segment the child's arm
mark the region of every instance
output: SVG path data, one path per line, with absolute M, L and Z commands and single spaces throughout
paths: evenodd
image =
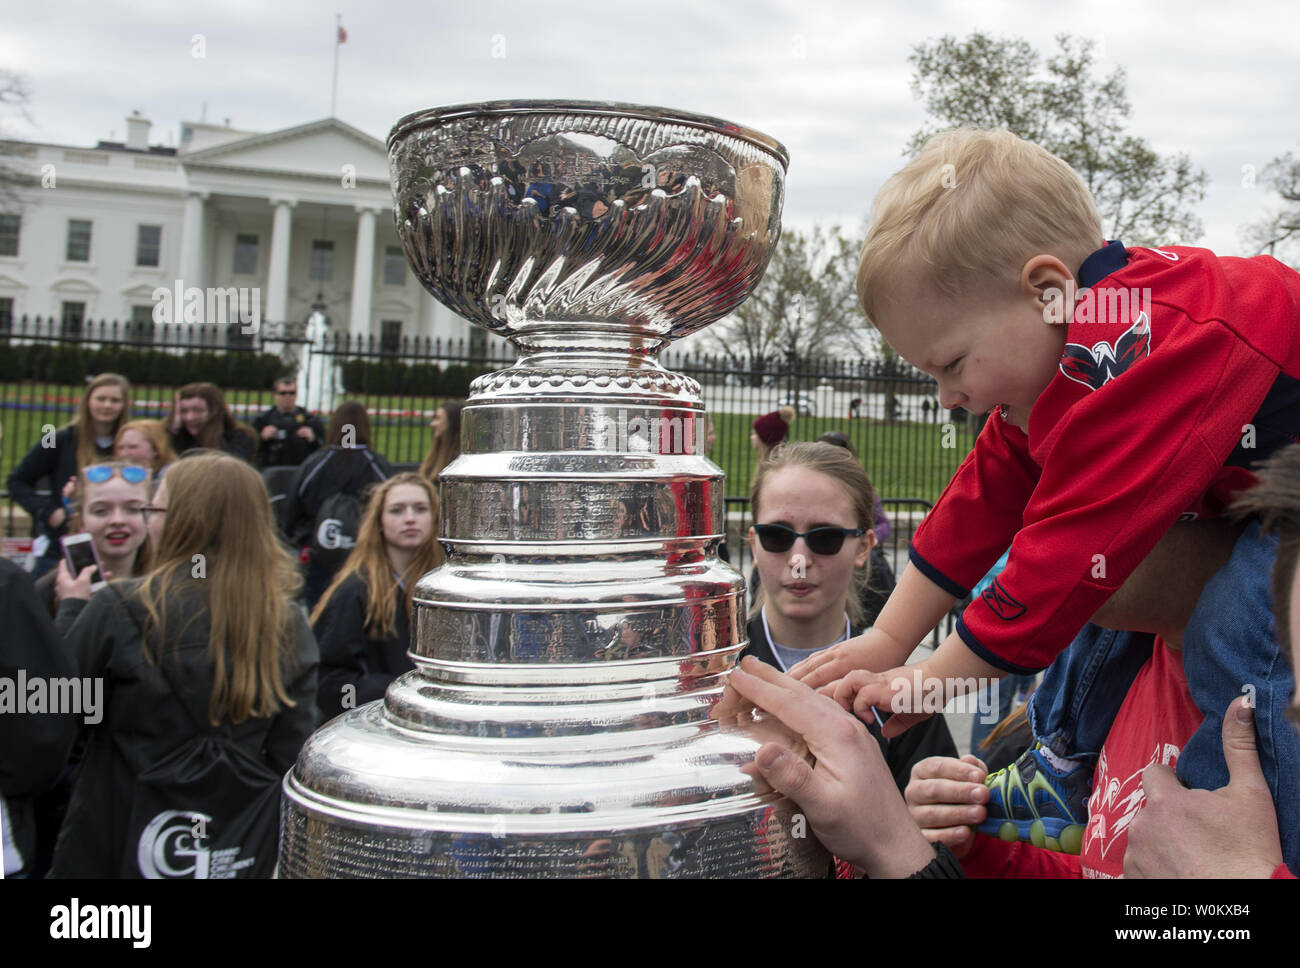
M 931 581 L 917 567 L 907 567 L 885 604 L 874 626 L 861 635 L 838 644 L 798 663 L 790 671 L 790 675 L 815 689 L 841 678 L 854 670 L 879 670 L 892 669 L 904 663 L 924 637 L 937 625 L 952 607 L 957 599 Z
M 968 648 L 954 631 L 929 658 L 914 664 L 891 669 L 882 673 L 855 671 L 842 678 L 834 687 L 834 698 L 843 707 L 868 720 L 873 719 L 872 708 L 892 713 L 882 725 L 882 734 L 887 738 L 897 736 L 916 723 L 940 711 L 954 697 L 977 691 L 981 686 L 1006 675 L 1007 671 L 986 663 Z

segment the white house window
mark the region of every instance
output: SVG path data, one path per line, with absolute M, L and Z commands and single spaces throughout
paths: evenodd
M 403 286 L 406 281 L 406 260 L 402 250 L 399 246 L 387 246 L 385 250 L 384 271 L 384 285 Z
M 395 354 L 400 351 L 402 334 L 402 322 L 398 320 L 384 320 L 381 324 L 381 353 Z
M 139 225 L 137 235 L 136 265 L 143 267 L 155 267 L 159 266 L 161 235 L 161 226 L 151 225 Z
M 66 251 L 66 262 L 88 262 L 90 257 L 92 222 L 88 220 L 74 220 L 68 220 L 68 231 Z
M 259 237 L 254 234 L 237 234 L 235 242 L 233 273 L 238 274 L 253 274 L 257 272 L 258 258 L 258 247 Z
M 5 214 L 0 216 L 0 256 L 7 256 L 16 257 L 19 252 L 19 239 L 21 224 L 21 215 Z
M 64 336 L 81 336 L 85 312 L 85 302 L 72 302 L 64 301 L 62 305 L 62 331 Z
M 127 338 L 133 341 L 148 341 L 152 339 L 153 333 L 153 305 L 133 305 L 130 323 Z
M 4 297 L 0 299 L 0 334 L 7 334 L 11 332 L 14 306 L 14 301 L 12 297 Z
M 310 271 L 310 279 L 331 281 L 333 276 L 334 246 L 333 240 L 314 240 L 312 244 Z

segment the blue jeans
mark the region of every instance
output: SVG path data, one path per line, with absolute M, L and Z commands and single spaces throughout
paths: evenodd
M 1091 777 L 1101 749 L 1122 703 L 1138 672 L 1151 656 L 1154 639 L 1152 634 L 1112 630 L 1089 623 L 1045 671 L 1042 682 L 1029 700 L 1028 716 L 1034 737 L 1060 757 L 1083 764 Z
M 1285 861 L 1292 870 L 1300 870 L 1300 736 L 1284 717 L 1296 685 L 1293 673 L 1276 640 L 1270 584 L 1277 543 L 1253 521 L 1238 539 L 1228 563 L 1208 581 L 1184 632 L 1182 658 L 1190 693 L 1205 719 L 1178 755 L 1177 774 L 1188 787 L 1213 790 L 1225 786 L 1230 780 L 1222 750 L 1222 717 L 1232 700 L 1246 692 L 1254 695 L 1256 729 L 1261 766 L 1273 797 Z M 1089 624 L 1051 665 L 1029 703 L 1029 718 L 1034 737 L 1061 757 L 1078 762 L 1093 771 L 1097 755 L 1136 673 L 1151 655 L 1153 635 L 1113 631 Z
M 1228 563 L 1208 581 L 1183 636 L 1183 664 L 1191 695 L 1206 718 L 1180 753 L 1176 772 L 1187 786 L 1217 790 L 1230 780 L 1222 749 L 1222 718 L 1231 701 L 1245 693 L 1254 696 L 1254 716 L 1260 762 L 1274 800 L 1284 858 L 1291 871 L 1300 870 L 1300 736 L 1284 715 L 1295 688 L 1294 673 L 1278 645 L 1272 611 L 1271 574 L 1277 548 L 1277 537 L 1263 535 L 1258 522 L 1252 522 L 1238 540 Z
M 986 723 L 984 715 L 977 714 L 971 728 L 970 752 L 977 756 L 983 756 L 980 747 L 984 740 L 1012 711 L 1013 703 L 1018 694 L 1030 694 L 1037 681 L 1037 675 L 1012 674 L 992 684 L 983 687 L 978 704 L 978 709 L 993 708 L 993 698 L 997 699 L 995 712 L 996 718 L 988 717 L 992 720 Z

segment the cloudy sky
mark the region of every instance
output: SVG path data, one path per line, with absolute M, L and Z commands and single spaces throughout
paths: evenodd
M 154 122 L 153 141 L 175 144 L 181 120 L 209 119 L 260 132 L 293 126 L 328 116 L 336 12 L 349 35 L 341 49 L 337 116 L 382 140 L 398 117 L 425 107 L 498 98 L 568 98 L 629 101 L 707 113 L 759 129 L 786 143 L 791 155 L 785 223 L 860 222 L 881 182 L 900 165 L 903 145 L 926 117 L 909 90 L 908 56 L 914 44 L 946 34 L 963 36 L 976 29 L 1026 38 L 1044 53 L 1060 31 L 1096 39 L 1103 69 L 1125 68 L 1133 110 L 1129 127 L 1162 153 L 1185 152 L 1210 175 L 1210 189 L 1198 212 L 1207 230 L 1198 242 L 1226 254 L 1246 254 L 1239 229 L 1264 215 L 1275 200 L 1243 174 L 1300 145 L 1300 12 L 1292 3 L 1212 2 L 1007 2 L 738 0 L 596 3 L 477 0 L 473 3 L 227 0 L 217 3 L 97 2 L 10 5 L 0 42 L 0 65 L 24 73 L 31 91 L 28 121 L 11 113 L 4 121 L 9 135 L 77 146 L 124 135 L 124 117 L 137 107 Z M 205 57 L 194 58 L 194 35 L 202 34 Z

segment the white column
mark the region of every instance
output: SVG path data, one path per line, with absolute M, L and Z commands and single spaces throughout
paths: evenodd
M 371 335 L 371 309 L 373 281 L 375 225 L 375 213 L 373 209 L 357 206 L 358 216 L 353 283 L 349 327 L 349 331 L 353 338 Z
M 179 265 L 179 277 L 185 287 L 205 287 L 207 281 L 202 270 L 205 235 L 205 202 L 209 193 L 189 190 L 186 195 L 183 229 L 181 239 Z
M 287 321 L 289 264 L 291 240 L 292 209 L 297 202 L 286 198 L 273 198 L 269 201 L 275 206 L 273 222 L 270 258 L 268 272 L 268 289 L 264 301 L 264 319 L 268 322 L 280 324 Z
M 417 331 L 414 336 L 435 339 L 443 335 L 438 330 L 438 302 L 423 286 L 417 284 L 419 292 L 419 322 Z

